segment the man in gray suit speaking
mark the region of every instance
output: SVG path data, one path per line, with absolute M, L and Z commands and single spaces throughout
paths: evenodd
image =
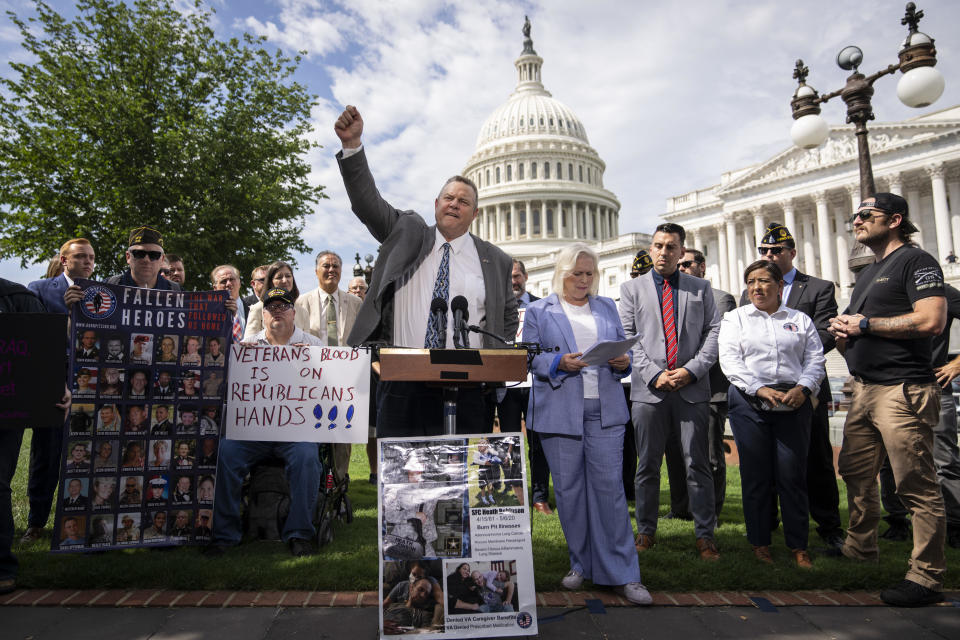
M 454 176 L 446 181 L 435 201 L 435 225 L 429 226 L 417 212 L 395 209 L 380 196 L 369 169 L 361 141 L 363 121 L 356 107 L 347 106 L 335 123 L 335 131 L 344 149 L 336 155 L 352 209 L 381 245 L 368 292 L 347 341 L 351 346 L 373 341 L 409 348 L 443 348 L 452 343 L 453 327 L 446 314 L 431 314 L 432 302 L 437 296 L 449 302 L 459 295 L 466 297 L 470 322 L 497 336 L 515 337 L 518 324 L 517 303 L 511 284 L 512 259 L 499 248 L 467 233 L 478 212 L 477 187 L 466 177 Z M 381 381 L 378 390 L 377 437 L 436 435 L 442 433 L 442 401 L 440 390 L 411 382 Z M 489 432 L 493 428 L 481 389 L 461 389 L 458 396 L 457 429 L 459 433 Z M 471 347 L 498 347 L 492 338 L 470 335 Z
M 657 227 L 650 249 L 654 270 L 621 285 L 620 316 L 627 336 L 638 334 L 642 337 L 634 348 L 631 384 L 632 416 L 639 460 L 636 478 L 637 549 L 642 552 L 654 546 L 660 494 L 660 470 L 668 434 L 678 424 L 686 472 L 690 509 L 694 519 L 698 553 L 703 560 L 717 560 L 720 556 L 713 536 L 716 523 L 714 487 L 709 460 L 708 439 L 710 388 L 709 371 L 718 358 L 717 340 L 720 321 L 711 287 L 708 281 L 681 272 L 677 266 L 684 253 L 685 231 L 679 224 L 665 223 Z

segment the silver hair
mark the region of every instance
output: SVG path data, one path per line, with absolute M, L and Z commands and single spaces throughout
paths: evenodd
M 555 269 L 552 280 L 552 289 L 562 300 L 563 296 L 563 282 L 574 270 L 578 258 L 582 255 L 588 256 L 594 262 L 594 278 L 589 292 L 591 296 L 597 296 L 599 289 L 598 256 L 586 243 L 576 242 L 563 248 L 557 256 Z

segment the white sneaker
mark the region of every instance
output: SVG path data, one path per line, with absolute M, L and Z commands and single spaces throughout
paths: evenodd
M 632 582 L 627 584 L 614 587 L 615 592 L 622 596 L 632 603 L 639 605 L 648 605 L 652 604 L 652 598 L 647 589 L 639 582 Z
M 563 587 L 569 590 L 576 590 L 580 588 L 584 580 L 583 576 L 575 570 L 571 569 L 564 577 L 561 582 Z

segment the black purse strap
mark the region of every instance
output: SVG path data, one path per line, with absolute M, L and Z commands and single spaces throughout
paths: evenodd
M 859 314 L 866 300 L 867 296 L 875 284 L 880 278 L 888 273 L 900 260 L 901 256 L 905 253 L 898 248 L 893 255 L 889 257 L 867 286 L 862 290 L 857 298 L 851 301 L 847 311 L 854 315 Z

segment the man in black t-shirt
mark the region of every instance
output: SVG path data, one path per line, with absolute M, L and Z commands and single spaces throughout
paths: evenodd
M 912 515 L 914 546 L 906 578 L 901 583 L 880 593 L 883 601 L 894 606 L 920 606 L 941 601 L 945 563 L 944 547 L 946 528 L 943 499 L 939 489 L 933 455 L 933 430 L 939 420 L 940 394 L 931 363 L 931 336 L 940 335 L 946 324 L 943 272 L 933 257 L 910 243 L 910 235 L 918 230 L 910 221 L 907 203 L 901 196 L 880 192 L 862 201 L 853 221 L 855 238 L 873 251 L 878 260 L 860 273 L 847 312 L 831 320 L 830 329 L 854 379 L 852 400 L 844 428 L 844 438 L 838 462 L 840 473 L 848 487 L 849 527 L 841 553 L 855 560 L 876 561 L 878 557 L 877 532 L 880 519 L 880 504 L 876 479 L 885 452 L 891 463 L 899 497 Z

